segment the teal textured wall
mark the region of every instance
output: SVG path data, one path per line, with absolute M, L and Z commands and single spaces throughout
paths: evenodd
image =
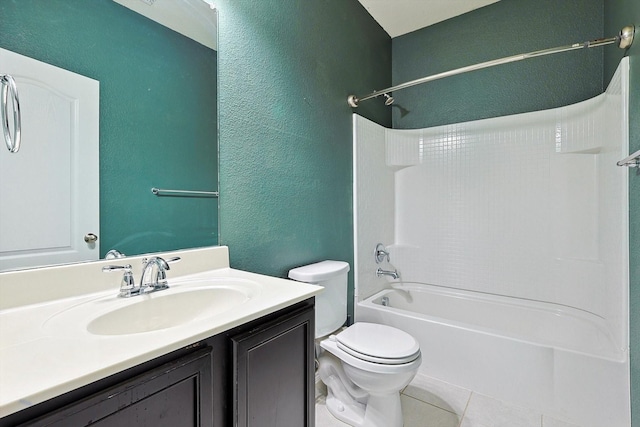
M 425 76 L 502 57 L 594 39 L 602 37 L 603 0 L 503 0 L 488 6 L 393 39 L 393 85 Z M 419 128 L 558 107 L 584 100 L 602 92 L 602 49 L 590 49 L 537 58 L 458 75 L 394 93 L 393 128 Z
M 198 189 L 217 189 L 217 154 L 216 53 L 109 0 L 1 0 L 0 5 L 0 47 L 28 56 L 100 81 L 100 178 L 101 254 L 114 247 L 128 254 L 217 244 L 217 199 L 158 198 L 150 193 L 150 187 Z
M 630 245 L 630 334 L 632 419 L 632 423 L 634 427 L 640 426 L 640 176 L 639 171 L 630 168 L 629 197 Z M 605 0 L 605 33 L 611 35 L 616 34 L 623 26 L 636 24 L 636 33 L 634 43 L 627 53 L 630 58 L 630 81 L 629 112 L 630 124 L 629 131 L 630 153 L 640 150 L 640 3 L 636 0 Z M 618 49 L 608 49 L 605 54 L 605 65 L 604 82 L 606 86 L 617 66 L 623 52 Z
M 221 243 L 230 245 L 231 266 L 285 278 L 289 268 L 326 259 L 343 260 L 353 264 L 352 175 L 352 144 L 351 111 L 346 102 L 347 95 L 391 84 L 391 42 L 389 37 L 356 0 L 221 0 L 216 2 L 219 10 L 220 152 L 221 195 L 220 199 Z M 389 127 L 392 119 L 387 108 L 371 103 L 358 112 Z M 350 274 L 350 295 L 354 287 Z

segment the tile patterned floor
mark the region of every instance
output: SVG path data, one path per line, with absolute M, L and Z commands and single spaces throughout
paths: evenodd
M 498 400 L 419 374 L 414 379 L 411 384 L 404 389 L 401 395 L 405 427 L 580 427 L 545 416 L 529 409 L 512 406 Z M 350 427 L 332 416 L 328 411 L 325 405 L 324 398 L 320 397 L 316 404 L 316 427 Z

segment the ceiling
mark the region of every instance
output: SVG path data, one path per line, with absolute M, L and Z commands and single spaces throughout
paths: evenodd
M 112 0 L 148 18 L 190 38 L 212 49 L 217 50 L 217 17 L 212 0 Z
M 465 13 L 499 1 L 500 0 L 359 0 L 360 2 L 383 28 L 393 38 Z

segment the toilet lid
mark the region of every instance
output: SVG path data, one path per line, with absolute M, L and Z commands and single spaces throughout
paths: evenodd
M 390 364 L 401 364 L 410 362 L 414 360 L 419 356 L 420 350 L 419 345 L 413 336 L 401 330 L 385 325 L 362 322 L 357 322 L 336 336 L 336 343 L 339 348 L 355 357 L 375 363 Z

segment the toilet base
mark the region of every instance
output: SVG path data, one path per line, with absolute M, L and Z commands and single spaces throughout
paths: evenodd
M 319 358 L 319 374 L 322 380 L 327 386 L 326 407 L 333 416 L 345 423 L 355 427 L 403 427 L 403 422 L 399 389 L 388 390 L 384 392 L 368 393 L 353 383 L 346 374 L 342 362 L 330 354 L 325 354 Z M 402 382 L 408 382 L 413 374 Z
M 358 387 L 349 380 L 343 370 L 341 362 L 333 356 L 325 353 L 319 360 L 319 368 L 318 373 L 327 388 L 326 406 L 330 413 L 338 419 L 352 426 L 359 427 L 364 427 L 365 406 L 368 396 L 366 392 Z
M 387 395 L 370 395 L 365 412 L 363 426 L 388 427 L 403 427 L 403 418 L 400 397 L 400 392 Z
M 365 427 L 363 423 L 365 416 L 364 405 L 345 405 L 330 392 L 328 393 L 326 400 L 326 406 L 331 415 L 332 415 L 339 420 L 354 427 Z
M 400 394 L 388 395 L 380 396 L 370 395 L 366 406 L 361 404 L 359 405 L 345 404 L 338 399 L 330 392 L 326 399 L 326 407 L 333 416 L 339 420 L 354 427 L 403 427 L 403 419 L 400 398 Z

